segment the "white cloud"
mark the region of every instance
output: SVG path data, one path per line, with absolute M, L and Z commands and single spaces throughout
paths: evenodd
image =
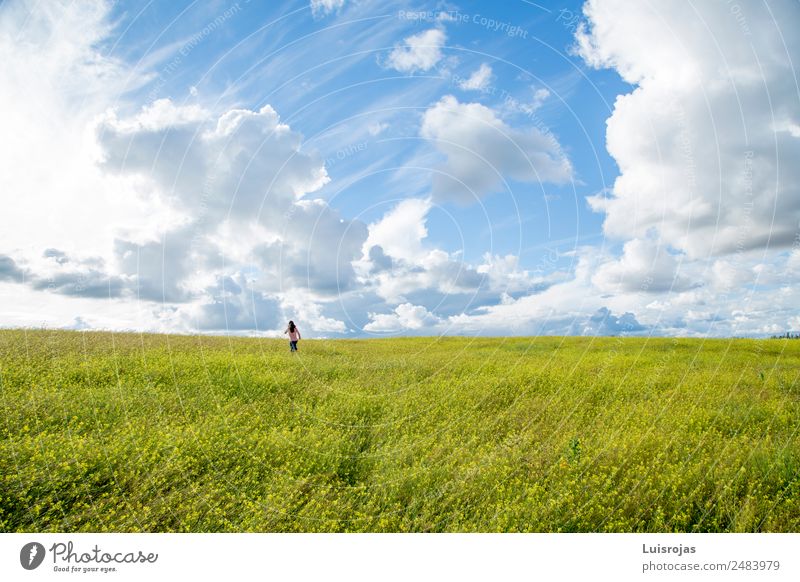
M 343 219 L 338 212 L 330 207 L 322 200 L 303 200 L 293 206 L 275 241 L 257 245 L 252 248 L 253 262 L 260 266 L 261 272 L 257 288 L 274 292 L 295 293 L 299 288 L 318 299 L 334 297 L 352 289 L 356 282 L 353 261 L 360 257 L 368 229 L 361 221 Z
M 428 247 L 423 243 L 428 234 L 426 223 L 428 214 L 433 206 L 430 200 L 411 198 L 399 202 L 379 220 L 369 225 L 369 234 L 362 248 L 362 258 L 354 264 L 364 285 L 375 290 L 378 296 L 391 303 L 405 302 L 407 295 L 433 289 L 442 295 L 475 292 L 485 277 L 449 253 L 441 249 Z
M 119 226 L 152 231 L 152 225 L 163 220 L 158 208 L 148 206 L 140 196 L 135 183 L 106 177 L 96 168 L 97 147 L 90 128 L 94 118 L 115 103 L 124 103 L 124 92 L 143 86 L 148 76 L 136 72 L 98 48 L 111 30 L 108 5 L 98 2 L 62 3 L 4 2 L 0 8 L 0 108 L 3 112 L 3 134 L 0 140 L 0 181 L 4 203 L 0 218 L 0 249 L 23 256 L 32 269 L 42 262 L 42 250 L 52 247 L 73 253 L 99 254 L 110 260 L 115 231 Z
M 501 110 L 510 114 L 521 113 L 529 117 L 533 116 L 542 106 L 551 95 L 550 91 L 545 88 L 532 89 L 533 93 L 530 101 L 523 99 L 518 99 L 510 95 L 505 98 L 502 105 Z
M 128 175 L 149 176 L 153 195 L 172 199 L 187 217 L 186 225 L 166 235 L 166 240 L 139 245 L 117 240 L 118 262 L 129 277 L 136 279 L 140 298 L 169 301 L 192 301 L 170 318 L 193 322 L 198 329 L 216 330 L 225 323 L 230 330 L 260 329 L 274 324 L 285 315 L 304 322 L 304 327 L 312 333 L 345 333 L 345 323 L 325 315 L 325 304 L 351 289 L 356 281 L 352 262 L 360 256 L 368 230 L 362 222 L 345 220 L 324 201 L 307 198 L 329 180 L 318 156 L 300 151 L 302 137 L 285 124 L 269 105 L 256 112 L 238 108 L 216 117 L 208 112 L 187 111 L 167 103 L 155 104 L 164 115 L 152 115 L 149 108 L 130 121 L 108 118 L 97 134 L 105 147 L 104 168 Z M 220 297 L 219 281 L 233 281 L 244 291 Z M 156 118 L 158 123 L 144 122 Z
M 499 298 L 544 289 L 564 279 L 567 275 L 560 271 L 544 274 L 535 274 L 519 267 L 519 258 L 513 255 L 497 256 L 486 253 L 479 265 L 471 265 L 463 260 L 459 251 L 451 252 L 426 244 L 428 215 L 433 206 L 429 199 L 407 199 L 398 203 L 380 219 L 369 226 L 369 235 L 362 248 L 362 258 L 354 263 L 361 283 L 389 304 L 397 304 L 418 301 L 447 310 L 496 302 Z
M 140 87 L 149 76 L 133 74 L 124 63 L 103 56 L 97 49 L 111 32 L 108 9 L 100 3 L 46 4 L 30 10 L 23 2 L 11 2 L 0 8 L 0 51 L 6 64 L 0 72 L 1 99 L 14 139 L 1 139 L 4 193 L 19 202 L 5 205 L 0 221 L 0 282 L 19 296 L 18 310 L 2 322 L 31 325 L 43 320 L 66 328 L 81 323 L 119 329 L 243 331 L 276 324 L 285 306 L 284 295 L 303 293 L 308 305 L 297 310 L 306 314 L 308 331 L 344 331 L 344 324 L 325 315 L 325 302 L 353 283 L 352 260 L 360 256 L 367 225 L 343 219 L 322 201 L 307 198 L 328 181 L 321 158 L 301 150 L 303 137 L 284 123 L 269 104 L 254 112 L 243 108 L 218 112 L 161 98 L 132 115 L 120 115 L 110 106 L 131 109 L 123 99 L 129 89 Z M 265 243 L 280 246 L 278 263 L 260 263 L 256 250 Z M 240 293 L 222 292 L 221 281 L 237 283 Z M 102 305 L 90 307 L 97 298 L 107 299 Z
M 532 113 L 539 109 L 550 96 L 551 94 L 549 90 L 545 88 L 540 88 L 534 91 L 533 100 L 526 113 Z
M 428 311 L 424 306 L 416 305 L 409 303 L 403 303 L 395 308 L 394 312 L 386 314 L 368 313 L 371 321 L 363 327 L 365 331 L 376 332 L 398 332 L 408 330 L 418 330 L 436 325 L 440 320 Z
M 316 155 L 300 152 L 302 137 L 281 121 L 269 104 L 256 112 L 238 108 L 217 116 L 193 106 L 183 107 L 161 99 L 130 120 L 107 117 L 97 131 L 103 150 L 103 168 L 147 182 L 153 198 L 168 200 L 184 218 L 184 224 L 164 234 L 165 242 L 134 243 L 120 237 L 115 243 L 115 254 L 121 271 L 136 279 L 140 298 L 171 301 L 190 299 L 189 287 L 201 292 L 208 273 L 219 271 L 217 255 L 225 256 L 232 269 L 252 261 L 262 269 L 264 282 L 256 285 L 258 290 L 278 293 L 300 284 L 322 294 L 336 292 L 339 286 L 346 287 L 353 271 L 350 264 L 367 234 L 364 225 L 356 224 L 351 228 L 322 202 L 303 199 L 329 181 L 322 162 Z
M 683 251 L 691 258 L 765 247 L 779 248 L 792 244 L 800 218 L 800 141 L 790 130 L 778 132 L 777 127 L 791 127 L 800 121 L 796 76 L 792 63 L 800 60 L 797 27 L 789 25 L 800 20 L 800 5 L 792 2 L 741 5 L 745 28 L 728 3 L 710 2 L 631 3 L 621 0 L 590 0 L 584 9 L 589 25 L 578 32 L 579 52 L 591 66 L 615 68 L 625 80 L 638 86 L 634 91 L 617 99 L 607 126 L 607 148 L 621 169 L 610 197 L 590 197 L 591 207 L 605 214 L 604 231 L 618 238 L 641 238 L 653 230 L 666 244 Z
M 617 260 L 611 260 L 599 266 L 591 281 L 601 290 L 607 292 L 620 291 L 650 293 L 670 291 L 682 291 L 696 285 L 692 278 L 680 273 L 681 258 L 669 253 L 667 249 L 650 239 L 634 239 L 625 243 L 622 256 Z
M 161 188 L 161 194 L 177 198 L 182 212 L 193 216 L 202 205 L 207 218 L 219 221 L 226 217 L 255 218 L 275 225 L 295 200 L 321 188 L 329 180 L 322 161 L 318 156 L 299 151 L 303 137 L 281 122 L 276 111 L 267 104 L 258 111 L 235 109 L 216 116 L 195 106 L 178 106 L 165 99 L 146 107 L 131 120 L 120 120 L 113 114 L 104 119 L 97 130 L 99 142 L 103 149 L 103 168 L 122 174 L 135 174 L 153 180 L 153 188 Z
M 393 257 L 412 262 L 417 262 L 424 256 L 425 252 L 421 242 L 427 237 L 426 218 L 432 206 L 431 200 L 427 199 L 410 198 L 401 201 L 378 221 L 369 226 L 369 235 L 364 244 L 365 251 L 369 251 L 370 247 L 380 246 L 384 252 Z
M 116 270 L 129 281 L 137 299 L 161 302 L 181 302 L 189 300 L 191 295 L 185 284 L 185 279 L 191 272 L 192 259 L 198 260 L 196 250 L 192 248 L 192 234 L 190 229 L 182 228 L 164 234 L 160 240 L 141 243 L 117 239 L 114 246 Z
M 711 270 L 710 283 L 713 289 L 721 293 L 728 293 L 751 283 L 755 280 L 757 272 L 756 268 L 749 268 L 738 264 L 734 261 L 720 259 L 713 262 Z
M 639 323 L 633 313 L 627 312 L 619 316 L 615 315 L 606 307 L 602 307 L 592 314 L 583 325 L 581 335 L 606 336 L 629 335 L 644 332 L 647 328 Z
M 283 322 L 279 319 L 280 307 L 278 300 L 252 288 L 246 277 L 239 272 L 232 276 L 218 276 L 215 284 L 206 289 L 201 300 L 180 310 L 180 314 L 187 320 L 187 327 L 203 331 L 223 332 L 249 330 L 265 331 L 278 329 Z
M 472 73 L 469 78 L 460 80 L 458 84 L 461 89 L 465 90 L 484 91 L 489 85 L 492 78 L 492 67 L 485 63 L 482 63 L 479 68 Z
M 501 189 L 506 178 L 535 183 L 548 182 L 562 183 L 572 179 L 572 167 L 554 136 L 537 128 L 517 129 L 510 127 L 498 117 L 493 110 L 479 103 L 460 103 L 455 97 L 448 95 L 426 111 L 423 118 L 420 134 L 431 141 L 436 148 L 446 156 L 446 162 L 433 178 L 433 194 L 438 198 L 471 201 Z
M 344 6 L 345 0 L 311 0 L 310 5 L 314 18 L 325 16 L 340 9 Z
M 369 125 L 367 129 L 369 134 L 374 137 L 384 132 L 389 126 L 387 123 L 381 122 L 374 122 Z
M 434 28 L 405 38 L 402 44 L 396 45 L 389 55 L 386 63 L 388 67 L 392 68 L 400 72 L 409 73 L 420 71 L 427 71 L 433 68 L 442 58 L 442 48 L 446 41 L 446 35 L 444 31 L 438 28 Z
M 6 306 L 0 325 L 45 325 L 63 327 L 280 334 L 287 318 L 295 319 L 308 337 L 349 332 L 348 327 L 387 333 L 513 333 L 638 334 L 647 331 L 681 335 L 773 333 L 798 326 L 800 253 L 784 249 L 796 233 L 798 217 L 798 107 L 788 55 L 797 63 L 797 33 L 784 24 L 796 20 L 797 5 L 772 4 L 780 31 L 762 6 L 742 6 L 752 34 L 743 43 L 741 25 L 725 5 L 641 5 L 594 2 L 587 7 L 591 25 L 578 36 L 583 56 L 595 66 L 615 67 L 636 89 L 618 99 L 608 126 L 608 146 L 622 174 L 607 195 L 589 199 L 594 209 L 605 213 L 605 231 L 625 243 L 619 257 L 597 246 L 575 249 L 573 266 L 538 274 L 522 267 L 518 256 L 486 254 L 477 264 L 469 264 L 459 252 L 436 247 L 429 236 L 436 202 L 449 198 L 465 202 L 501 189 L 505 181 L 562 183 L 572 178 L 572 169 L 557 140 L 544 129 L 514 127 L 494 109 L 446 96 L 424 113 L 420 130 L 442 157 L 431 195 L 400 201 L 372 225 L 347 219 L 321 199 L 328 177 L 321 159 L 273 107 L 229 109 L 159 100 L 140 108 L 125 100 L 151 78 L 100 50 L 112 29 L 107 6 L 100 3 L 4 3 L 0 11 L 0 100 L 6 123 L 0 150 L 4 204 L 0 219 L 0 302 Z M 440 67 L 445 32 L 435 29 L 407 38 L 385 63 L 408 73 Z M 500 106 L 508 114 L 534 112 L 550 95 L 540 88 L 529 99 Z M 464 84 L 477 88 L 489 82 L 492 69 L 486 64 Z M 360 135 L 378 135 L 387 128 L 381 117 L 371 126 L 358 119 Z M 340 9 L 341 1 L 319 3 L 316 17 Z M 764 254 L 767 237 L 780 249 Z
M 501 256 L 485 253 L 481 264 L 476 267 L 476 272 L 487 277 L 490 288 L 505 294 L 512 293 L 530 292 L 537 289 L 542 289 L 568 278 L 568 274 L 560 270 L 556 270 L 546 273 L 533 273 L 520 267 L 518 256 L 511 254 Z
M 284 323 L 291 319 L 301 328 L 301 334 L 306 330 L 312 333 L 305 332 L 304 337 L 309 338 L 315 333 L 343 333 L 347 331 L 346 325 L 343 321 L 324 315 L 322 306 L 311 296 L 302 289 L 298 289 L 297 291 L 283 295 L 281 299 Z
M 738 22 L 725 4 L 631 5 L 627 3 L 594 1 L 586 4 L 592 35 L 585 28 L 578 36 L 582 54 L 594 66 L 613 66 L 630 82 L 639 85 L 631 94 L 619 97 L 608 125 L 608 149 L 620 165 L 621 175 L 609 193 L 589 198 L 595 210 L 606 212 L 605 232 L 626 241 L 619 257 L 601 248 L 581 247 L 572 254 L 577 261 L 572 275 L 515 298 L 505 294 L 500 302 L 448 317 L 442 325 L 455 332 L 486 334 L 506 333 L 673 334 L 690 336 L 763 334 L 790 327 L 796 318 L 798 253 L 780 252 L 796 236 L 798 220 L 797 165 L 788 161 L 798 153 L 794 133 L 797 95 L 786 47 L 794 55 L 798 46 L 793 30 L 781 30 L 787 43 L 783 48 L 767 14 L 761 8 L 748 8 L 747 16 L 760 32 L 742 43 Z M 513 266 L 514 257 L 493 257 L 478 271 L 502 274 L 504 265 Z M 779 24 L 795 19 L 787 3 L 776 9 Z M 761 75 L 750 47 L 751 40 L 764 70 Z M 533 97 L 537 108 L 549 95 L 545 91 Z M 775 251 L 763 252 L 768 237 Z M 512 103 L 512 111 L 526 111 L 519 103 Z M 711 35 L 703 28 L 701 18 L 711 25 Z M 530 280 L 518 273 L 521 282 Z
M 0 254 L 0 281 L 22 282 L 25 277 L 25 272 L 23 268 L 21 268 L 13 258 L 6 255 Z
M 546 286 L 515 298 L 506 297 L 498 304 L 486 305 L 447 318 L 441 325 L 451 333 L 500 334 L 639 334 L 676 335 L 692 337 L 739 336 L 771 334 L 777 330 L 796 329 L 790 324 L 797 316 L 796 305 L 800 304 L 800 287 L 792 267 L 792 254 L 784 253 L 766 264 L 761 253 L 753 251 L 718 261 L 689 261 L 679 255 L 669 255 L 678 262 L 667 267 L 659 278 L 660 251 L 653 248 L 654 241 L 636 241 L 620 258 L 595 247 L 579 247 L 573 254 L 577 262 L 569 276 L 556 277 Z M 673 283 L 670 273 L 677 276 Z

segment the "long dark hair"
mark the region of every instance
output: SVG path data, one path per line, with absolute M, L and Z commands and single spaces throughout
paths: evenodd
M 290 332 L 294 332 L 296 328 L 296 327 L 293 321 L 291 319 L 288 324 L 288 328 Z

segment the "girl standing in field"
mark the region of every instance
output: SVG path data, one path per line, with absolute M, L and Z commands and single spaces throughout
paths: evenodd
M 287 328 L 284 333 L 289 335 L 290 351 L 295 353 L 297 350 L 297 344 L 301 337 L 299 330 L 292 320 L 290 320 Z

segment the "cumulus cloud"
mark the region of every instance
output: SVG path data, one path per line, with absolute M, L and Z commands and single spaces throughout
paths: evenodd
M 205 290 L 204 299 L 200 302 L 187 308 L 183 312 L 194 328 L 204 331 L 229 331 L 252 330 L 260 331 L 273 330 L 279 327 L 280 305 L 278 300 L 253 289 L 243 274 L 239 273 L 234 277 L 226 276 L 218 277 L 216 283 Z
M 112 114 L 97 127 L 97 135 L 104 154 L 103 167 L 112 171 L 151 177 L 164 192 L 181 203 L 180 210 L 189 215 L 202 211 L 209 217 L 217 219 L 254 217 L 276 226 L 295 200 L 322 187 L 329 180 L 321 158 L 300 151 L 302 136 L 280 121 L 277 113 L 269 104 L 256 111 L 236 108 L 217 117 L 194 106 L 177 106 L 167 99 L 162 99 L 145 108 L 131 120 L 120 120 Z
M 379 273 L 379 272 L 391 270 L 393 266 L 392 258 L 385 253 L 380 245 L 374 245 L 369 247 L 368 253 L 369 271 L 370 274 Z
M 409 303 L 404 303 L 397 306 L 393 312 L 384 314 L 372 313 L 368 313 L 371 321 L 363 327 L 365 331 L 376 332 L 399 332 L 407 330 L 418 330 L 435 325 L 439 322 L 439 319 L 428 311 L 424 306 L 416 305 Z
M 53 248 L 47 248 L 43 253 L 43 257 L 52 259 L 59 264 L 63 264 L 69 262 L 69 258 L 66 253 L 60 250 Z
M 758 271 L 760 266 L 748 268 L 748 267 L 729 260 L 719 259 L 714 261 L 711 267 L 710 282 L 711 287 L 716 291 L 722 293 L 727 293 L 752 283 L 757 280 Z
M 134 319 L 126 310 L 145 315 L 147 329 L 171 330 L 220 329 L 223 306 L 231 331 L 274 324 L 284 305 L 282 295 L 304 287 L 310 298 L 335 297 L 336 287 L 347 288 L 353 282 L 352 258 L 359 257 L 367 232 L 364 224 L 343 219 L 325 203 L 308 197 L 329 181 L 322 160 L 313 152 L 302 151 L 303 136 L 284 123 L 271 106 L 212 111 L 200 106 L 161 99 L 148 104 L 132 115 L 123 95 L 152 78 L 99 51 L 112 31 L 109 5 L 103 2 L 30 6 L 23 1 L 4 4 L 0 16 L 0 47 L 5 65 L 0 72 L 0 102 L 10 114 L 7 130 L 16 138 L 1 140 L 4 190 L 19 200 L 0 213 L 0 249 L 15 249 L 14 255 L 0 255 L 0 282 L 28 284 L 15 292 L 22 297 L 36 292 L 53 310 L 70 310 L 69 300 L 86 312 L 85 299 L 114 298 L 113 316 L 84 318 L 89 323 L 131 325 Z M 249 274 L 240 294 L 220 296 L 217 281 L 236 280 L 243 271 Z M 255 249 L 268 244 L 280 246 L 279 263 L 260 264 Z M 342 324 L 325 316 L 322 302 L 311 313 L 325 330 L 342 329 Z M 326 2 L 319 9 L 336 10 L 341 2 Z M 43 308 L 30 301 L 36 321 Z M 74 320 L 74 314 L 60 322 L 67 326 Z
M 427 241 L 428 231 L 426 224 L 433 205 L 429 199 L 407 199 L 398 203 L 380 219 L 369 225 L 369 234 L 362 248 L 362 257 L 353 263 L 363 289 L 369 290 L 389 304 L 420 304 L 436 310 L 438 317 L 525 294 L 541 291 L 564 279 L 566 273 L 559 271 L 548 273 L 534 273 L 520 267 L 518 257 L 511 254 L 498 256 L 486 253 L 479 264 L 471 264 L 463 260 L 460 252 L 450 252 L 432 245 Z
M 607 307 L 602 307 L 593 314 L 584 325 L 582 335 L 605 336 L 612 336 L 623 335 L 645 331 L 647 328 L 639 323 L 633 313 L 627 312 L 619 316 L 614 315 Z
M 583 9 L 588 23 L 577 33 L 578 52 L 591 66 L 613 68 L 636 89 L 618 98 L 607 124 L 607 148 L 621 169 L 610 195 L 589 198 L 592 208 L 605 214 L 604 231 L 618 238 L 642 238 L 652 230 L 666 243 L 693 258 L 759 248 L 780 248 L 791 244 L 800 222 L 800 141 L 793 129 L 800 119 L 796 78 L 792 63 L 800 61 L 800 35 L 789 24 L 800 20 L 800 4 L 788 1 L 739 5 L 741 19 L 728 3 L 704 2 L 630 3 L 619 0 L 589 0 Z
M 472 267 L 465 264 L 455 256 L 441 249 L 429 247 L 423 243 L 429 234 L 426 225 L 428 214 L 433 206 L 430 199 L 411 198 L 399 202 L 379 220 L 369 225 L 367 237 L 363 244 L 361 258 L 354 263 L 362 284 L 372 289 L 381 297 L 391 303 L 405 302 L 407 295 L 427 290 L 436 290 L 439 294 L 465 293 L 474 292 L 485 278 Z
M 482 63 L 479 68 L 472 73 L 467 79 L 463 79 L 458 82 L 459 87 L 464 90 L 481 91 L 485 90 L 490 84 L 492 77 L 492 67 L 485 63 Z
M 6 255 L 0 254 L 0 281 L 22 282 L 24 275 L 24 271 L 19 267 L 14 259 Z
M 378 272 L 369 280 L 364 281 L 368 288 L 373 288 L 376 294 L 390 304 L 395 304 L 406 301 L 412 296 L 420 297 L 434 304 L 439 303 L 448 295 L 459 294 L 475 294 L 485 280 L 474 268 L 456 259 L 446 252 L 438 249 L 430 252 L 419 265 L 408 264 L 394 265 L 391 271 Z
M 625 243 L 622 255 L 619 259 L 606 262 L 599 266 L 591 281 L 601 290 L 607 292 L 614 291 L 657 293 L 672 291 L 682 291 L 698 284 L 680 272 L 681 259 L 670 252 L 653 239 L 634 239 Z
M 491 107 L 446 96 L 429 103 L 418 132 L 432 144 L 439 161 L 430 190 L 399 202 L 371 224 L 349 219 L 323 199 L 329 178 L 322 160 L 270 104 L 255 110 L 157 100 L 139 109 L 125 98 L 152 78 L 99 50 L 113 29 L 105 3 L 4 3 L 0 11 L 0 105 L 6 113 L 5 139 L 0 140 L 3 188 L 10 201 L 0 214 L 0 302 L 12 306 L 0 323 L 184 331 L 280 334 L 285 319 L 297 319 L 309 337 L 365 331 L 382 333 L 575 334 L 608 335 L 654 333 L 694 335 L 775 333 L 798 324 L 800 253 L 786 249 L 797 232 L 800 122 L 792 61 L 799 62 L 797 33 L 785 24 L 798 20 L 798 5 L 779 1 L 770 5 L 775 22 L 764 5 L 740 5 L 745 25 L 725 3 L 655 5 L 593 0 L 586 5 L 587 23 L 577 35 L 578 51 L 590 66 L 613 68 L 635 88 L 618 98 L 607 127 L 607 147 L 621 169 L 613 188 L 588 199 L 593 209 L 604 214 L 604 229 L 620 252 L 594 247 L 575 248 L 570 266 L 534 272 L 511 253 L 489 254 L 469 263 L 460 252 L 435 247 L 430 217 L 442 200 L 468 202 L 518 182 L 563 184 L 573 178 L 572 166 L 554 136 L 541 127 L 516 127 L 509 119 L 534 112 L 551 96 L 545 88 L 532 88 L 531 98 Z M 407 37 L 381 63 L 405 74 L 440 68 L 446 36 L 439 27 Z M 459 82 L 464 90 L 485 90 L 494 72 L 486 63 Z M 342 0 L 324 0 L 310 4 L 315 18 L 341 10 Z M 380 121 L 360 127 L 365 137 L 382 135 L 388 125 Z
M 447 95 L 424 113 L 420 132 L 421 136 L 431 140 L 434 145 L 447 159 L 433 179 L 433 195 L 438 199 L 453 199 L 463 202 L 471 201 L 501 189 L 506 179 L 538 183 L 544 182 L 563 183 L 573 178 L 572 166 L 555 138 L 537 128 L 516 129 L 509 126 L 497 116 L 493 110 L 479 103 L 461 103 L 453 96 Z
M 498 335 L 502 336 L 511 334 L 538 335 L 567 335 L 612 336 L 640 335 L 654 328 L 640 323 L 631 311 L 616 316 L 608 307 L 600 307 L 593 313 L 578 312 L 574 313 L 553 311 L 549 316 L 533 317 L 522 316 L 508 308 L 513 302 L 504 304 L 482 308 L 478 314 L 461 314 L 450 317 L 440 325 L 452 333 L 464 333 L 487 336 Z
M 347 324 L 340 319 L 325 314 L 326 308 L 301 288 L 294 292 L 281 295 L 281 308 L 285 321 L 291 318 L 298 323 L 302 321 L 304 330 L 312 330 L 318 334 L 341 334 L 347 331 Z
M 58 249 L 48 248 L 41 254 L 46 261 L 36 264 L 36 270 L 20 268 L 14 259 L 5 255 L 0 255 L 0 280 L 18 283 L 26 283 L 31 289 L 69 296 L 91 298 L 120 298 L 131 288 L 131 281 L 125 277 L 109 273 L 103 259 L 99 257 L 86 258 L 70 256 Z
M 367 250 L 375 246 L 380 246 L 381 252 L 396 258 L 416 263 L 425 253 L 421 242 L 427 237 L 426 218 L 432 207 L 432 203 L 429 199 L 409 198 L 398 203 L 378 221 L 369 226 L 369 233 L 364 245 Z
M 790 62 L 797 59 L 798 36 L 780 24 L 796 19 L 797 5 L 777 4 L 773 23 L 764 7 L 750 6 L 743 12 L 750 29 L 742 43 L 742 20 L 725 4 L 628 5 L 620 2 L 596 0 L 586 4 L 587 25 L 577 35 L 579 52 L 591 66 L 614 67 L 636 90 L 618 98 L 607 128 L 608 149 L 620 166 L 620 176 L 610 191 L 588 198 L 592 209 L 605 213 L 604 232 L 625 242 L 619 255 L 604 248 L 584 247 L 573 250 L 574 269 L 548 286 L 448 317 L 444 325 L 455 332 L 496 334 L 502 324 L 513 333 L 550 333 L 606 335 L 651 333 L 688 336 L 765 334 L 792 327 L 797 284 L 796 253 L 780 249 L 797 240 L 798 209 L 796 153 L 795 120 L 798 97 Z M 496 257 L 479 271 L 500 273 L 515 260 Z M 542 92 L 535 101 L 537 106 L 549 96 Z
M 402 44 L 396 45 L 387 58 L 386 65 L 400 72 L 409 73 L 420 71 L 427 71 L 436 66 L 443 56 L 442 49 L 446 41 L 446 33 L 437 27 L 405 38 Z
M 118 239 L 114 244 L 118 268 L 136 281 L 139 298 L 172 302 L 191 301 L 197 304 L 180 310 L 204 329 L 217 329 L 224 317 L 233 331 L 251 325 L 255 330 L 277 320 L 274 315 L 290 306 L 298 318 L 304 313 L 309 331 L 343 333 L 345 324 L 324 314 L 324 304 L 351 290 L 356 281 L 353 261 L 360 257 L 368 233 L 366 225 L 357 220 L 346 220 L 323 200 L 307 196 L 329 181 L 321 158 L 301 150 L 302 136 L 280 121 L 274 109 L 266 105 L 258 111 L 237 109 L 216 116 L 201 110 L 186 110 L 161 100 L 129 120 L 109 117 L 97 131 L 105 151 L 104 168 L 150 181 L 153 191 L 173 202 L 184 223 L 164 233 L 162 240 L 141 242 Z M 208 286 L 209 277 L 230 282 L 231 273 L 248 271 L 247 291 L 219 297 L 217 283 Z M 292 301 L 299 293 L 305 298 L 303 306 Z
M 124 240 L 116 240 L 114 249 L 118 271 L 131 280 L 134 293 L 138 299 L 161 302 L 183 302 L 190 298 L 189 292 L 183 287 L 184 279 L 189 272 L 192 257 L 190 253 L 190 240 L 187 229 L 165 233 L 161 240 L 140 243 Z
M 0 215 L 0 249 L 16 249 L 32 268 L 36 268 L 44 249 L 55 247 L 72 252 L 81 251 L 108 255 L 117 228 L 126 225 L 146 228 L 160 219 L 155 208 L 143 208 L 133 185 L 105 177 L 95 165 L 97 146 L 88 128 L 96 117 L 119 100 L 124 92 L 140 88 L 148 79 L 148 74 L 134 70 L 102 49 L 104 42 L 113 29 L 110 19 L 110 5 L 104 2 L 32 2 L 17 0 L 0 5 L 0 58 L 4 64 L 0 69 L 0 109 L 5 113 L 0 148 L 2 191 L 7 200 Z
M 127 287 L 126 282 L 122 277 L 111 275 L 103 271 L 91 268 L 87 270 L 62 272 L 54 274 L 48 277 L 40 277 L 31 281 L 33 288 L 40 291 L 48 291 L 64 295 L 94 298 L 117 298 L 122 296 Z
M 476 272 L 486 278 L 490 288 L 501 292 L 508 297 L 525 293 L 539 292 L 558 282 L 562 282 L 569 275 L 565 271 L 555 270 L 545 273 L 543 269 L 539 272 L 533 272 L 520 266 L 519 255 L 507 254 L 502 256 L 485 253 L 483 257 L 483 262 L 476 267 Z
M 355 283 L 355 273 L 353 262 L 361 256 L 362 247 L 367 235 L 367 227 L 362 222 L 342 219 L 337 211 L 330 208 L 323 200 L 299 201 L 289 216 L 278 240 L 256 246 L 253 251 L 256 262 L 261 268 L 260 288 L 276 292 L 291 292 L 300 288 L 317 297 L 335 297 L 344 292 L 351 290 Z

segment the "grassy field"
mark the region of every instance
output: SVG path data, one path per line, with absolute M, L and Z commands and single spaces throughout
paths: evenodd
M 279 340 L 48 331 L 0 330 L 0 531 L 539 531 L 800 531 L 800 341 L 573 338 L 304 340 L 296 356 Z

